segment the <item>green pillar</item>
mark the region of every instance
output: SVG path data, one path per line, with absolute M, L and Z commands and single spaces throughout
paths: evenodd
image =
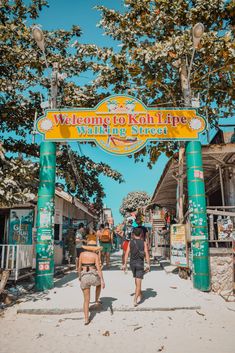
M 202 291 L 210 291 L 210 273 L 209 268 L 208 245 L 208 230 L 207 223 L 206 204 L 205 189 L 203 173 L 202 160 L 201 143 L 198 141 L 191 141 L 186 143 L 186 158 L 187 172 L 188 194 L 191 229 L 191 239 L 193 262 L 193 281 L 194 287 Z
M 42 142 L 40 146 L 40 168 L 38 197 L 37 224 L 37 233 L 36 256 L 36 278 L 35 280 L 36 290 L 41 291 L 53 288 L 54 266 L 54 208 L 55 186 L 56 155 L 56 143 L 52 142 Z

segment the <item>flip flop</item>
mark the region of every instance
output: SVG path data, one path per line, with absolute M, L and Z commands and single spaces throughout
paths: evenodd
M 91 320 L 89 320 L 85 322 L 84 325 L 89 325 L 90 321 Z

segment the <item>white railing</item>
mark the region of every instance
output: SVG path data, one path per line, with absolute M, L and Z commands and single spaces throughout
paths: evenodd
M 21 269 L 28 268 L 33 266 L 33 245 L 0 245 L 0 268 L 4 270 L 10 270 L 13 274 L 14 272 L 14 278 L 15 282 L 18 278 L 20 268 Z

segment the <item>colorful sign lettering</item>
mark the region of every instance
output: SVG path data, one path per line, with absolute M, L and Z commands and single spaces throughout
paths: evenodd
M 45 115 L 37 120 L 37 129 L 39 133 L 43 135 L 45 141 L 65 141 L 69 140 L 84 141 L 93 141 L 102 149 L 113 154 L 124 155 L 128 155 L 141 149 L 149 141 L 169 141 L 167 140 L 180 141 L 195 140 L 199 139 L 199 133 L 203 132 L 207 126 L 204 118 L 198 115 L 194 108 L 180 109 L 182 108 L 161 108 L 147 107 L 139 100 L 133 97 L 124 95 L 115 95 L 107 98 L 102 101 L 94 108 L 81 108 L 54 110 L 47 110 Z

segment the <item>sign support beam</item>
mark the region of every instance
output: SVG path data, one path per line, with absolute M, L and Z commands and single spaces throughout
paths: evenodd
M 209 267 L 208 244 L 208 232 L 207 219 L 206 206 L 205 187 L 203 174 L 202 157 L 201 145 L 200 141 L 190 141 L 186 143 L 186 150 L 185 148 L 186 156 L 187 175 L 188 193 L 188 199 L 190 215 L 191 231 L 191 241 L 193 261 L 193 281 L 194 287 L 202 291 L 210 291 L 210 274 Z M 184 100 L 184 105 L 187 107 L 191 107 L 191 92 L 189 80 L 188 80 L 186 64 L 184 62 L 181 67 L 181 83 Z
M 36 271 L 35 286 L 37 291 L 44 291 L 53 288 L 54 284 L 54 220 L 55 198 L 55 187 L 56 165 L 56 142 L 41 142 L 40 149 L 40 164 L 39 187 L 38 194 L 37 217 L 37 232 L 36 255 Z M 55 109 L 57 104 L 56 101 L 57 97 L 58 81 L 57 63 L 54 63 L 52 75 L 51 94 L 51 108 Z

